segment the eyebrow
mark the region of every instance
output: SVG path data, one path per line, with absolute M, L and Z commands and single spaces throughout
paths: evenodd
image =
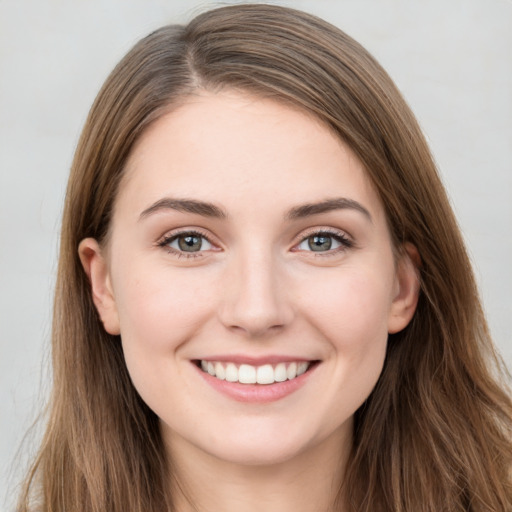
M 289 210 L 285 217 L 287 220 L 295 220 L 319 214 L 326 213 L 331 211 L 347 209 L 355 210 L 363 214 L 372 223 L 372 218 L 370 212 L 362 205 L 357 201 L 347 198 L 332 198 L 319 202 L 300 205 Z
M 139 218 L 140 220 L 152 214 L 162 210 L 173 210 L 181 212 L 196 214 L 203 216 L 221 219 L 225 219 L 228 215 L 221 208 L 211 203 L 190 199 L 163 198 L 154 203 L 140 214 Z
M 212 203 L 191 199 L 184 199 L 170 198 L 166 197 L 159 200 L 154 203 L 142 212 L 139 217 L 140 220 L 162 210 L 173 210 L 181 212 L 196 214 L 207 217 L 219 219 L 225 219 L 229 216 L 222 208 Z M 372 218 L 370 212 L 357 201 L 347 198 L 333 198 L 314 203 L 308 203 L 294 207 L 287 212 L 284 216 L 286 220 L 296 220 L 336 210 L 350 209 L 360 212 L 372 223 Z

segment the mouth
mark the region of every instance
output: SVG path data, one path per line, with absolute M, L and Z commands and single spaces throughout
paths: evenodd
M 261 385 L 270 385 L 294 380 L 310 370 L 319 362 L 317 361 L 299 361 L 281 362 L 274 364 L 267 363 L 262 365 L 240 364 L 229 362 L 209 360 L 199 360 L 195 363 L 203 372 L 221 381 L 250 385 L 258 384 Z

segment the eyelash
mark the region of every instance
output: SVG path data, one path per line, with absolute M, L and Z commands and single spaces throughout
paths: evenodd
M 179 258 L 183 257 L 188 259 L 191 258 L 204 257 L 203 251 L 191 252 L 180 251 L 173 248 L 168 245 L 173 242 L 182 236 L 195 236 L 201 238 L 205 240 L 212 245 L 214 245 L 206 234 L 198 230 L 187 230 L 183 231 L 172 233 L 165 236 L 157 243 L 158 246 L 164 248 L 171 254 Z
M 313 236 L 324 236 L 331 237 L 340 244 L 340 247 L 326 251 L 303 251 L 312 253 L 312 257 L 327 257 L 337 255 L 337 254 L 353 247 L 354 243 L 348 238 L 346 234 L 340 231 L 327 229 L 313 229 L 302 236 L 299 242 L 294 245 L 295 248 Z M 157 244 L 160 247 L 164 248 L 171 254 L 179 258 L 192 258 L 203 257 L 205 251 L 191 251 L 193 252 L 180 251 L 170 247 L 170 244 L 182 236 L 195 236 L 206 240 L 209 244 L 214 245 L 208 236 L 204 233 L 198 230 L 186 230 L 169 234 L 163 237 Z
M 310 255 L 313 257 L 330 257 L 335 256 L 342 252 L 354 247 L 354 243 L 344 232 L 332 229 L 313 229 L 301 236 L 300 241 L 293 247 L 297 247 L 313 236 L 319 236 L 317 237 L 325 236 L 330 237 L 340 244 L 340 247 L 326 251 L 304 251 L 312 254 Z

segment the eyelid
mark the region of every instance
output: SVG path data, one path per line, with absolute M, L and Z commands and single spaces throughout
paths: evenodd
M 219 246 L 220 245 L 213 241 L 213 237 L 202 229 L 195 227 L 187 227 L 185 228 L 179 228 L 167 232 L 158 239 L 155 245 L 165 249 L 170 253 L 180 257 L 192 258 L 204 256 L 204 252 L 220 250 Z M 212 247 L 205 250 L 186 252 L 188 251 L 181 251 L 168 245 L 182 235 L 194 235 L 205 239 Z
M 345 231 L 336 228 L 319 226 L 317 227 L 310 228 L 305 231 L 301 232 L 292 249 L 293 252 L 299 252 L 309 253 L 316 257 L 317 256 L 331 256 L 351 248 L 354 247 L 355 243 L 350 235 Z M 321 234 L 331 236 L 335 238 L 340 242 L 341 246 L 337 248 L 326 251 L 309 251 L 298 249 L 298 246 L 308 239 L 310 237 L 316 235 L 323 235 Z
M 204 256 L 204 252 L 222 250 L 220 245 L 210 233 L 201 228 L 195 227 L 184 227 L 175 229 L 167 232 L 156 241 L 155 245 L 165 249 L 169 252 L 179 257 L 184 257 L 191 258 Z M 331 256 L 354 247 L 355 243 L 352 238 L 346 231 L 335 228 L 322 226 L 313 227 L 301 232 L 296 238 L 291 251 L 296 252 L 310 253 L 313 256 Z M 331 236 L 339 240 L 341 246 L 336 248 L 325 251 L 309 251 L 298 249 L 298 246 L 310 237 L 314 235 L 322 235 L 322 234 Z M 187 234 L 199 236 L 203 238 L 213 247 L 205 250 L 186 252 L 188 251 L 181 251 L 175 248 L 169 247 L 169 244 L 179 237 Z

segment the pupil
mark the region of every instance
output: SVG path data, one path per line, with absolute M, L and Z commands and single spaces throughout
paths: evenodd
M 200 250 L 202 245 L 201 237 L 193 235 L 187 235 L 179 238 L 178 244 L 181 250 L 188 252 L 192 252 Z
M 319 251 L 330 250 L 332 244 L 332 240 L 330 236 L 315 235 L 308 238 L 308 242 L 309 248 L 313 251 Z

